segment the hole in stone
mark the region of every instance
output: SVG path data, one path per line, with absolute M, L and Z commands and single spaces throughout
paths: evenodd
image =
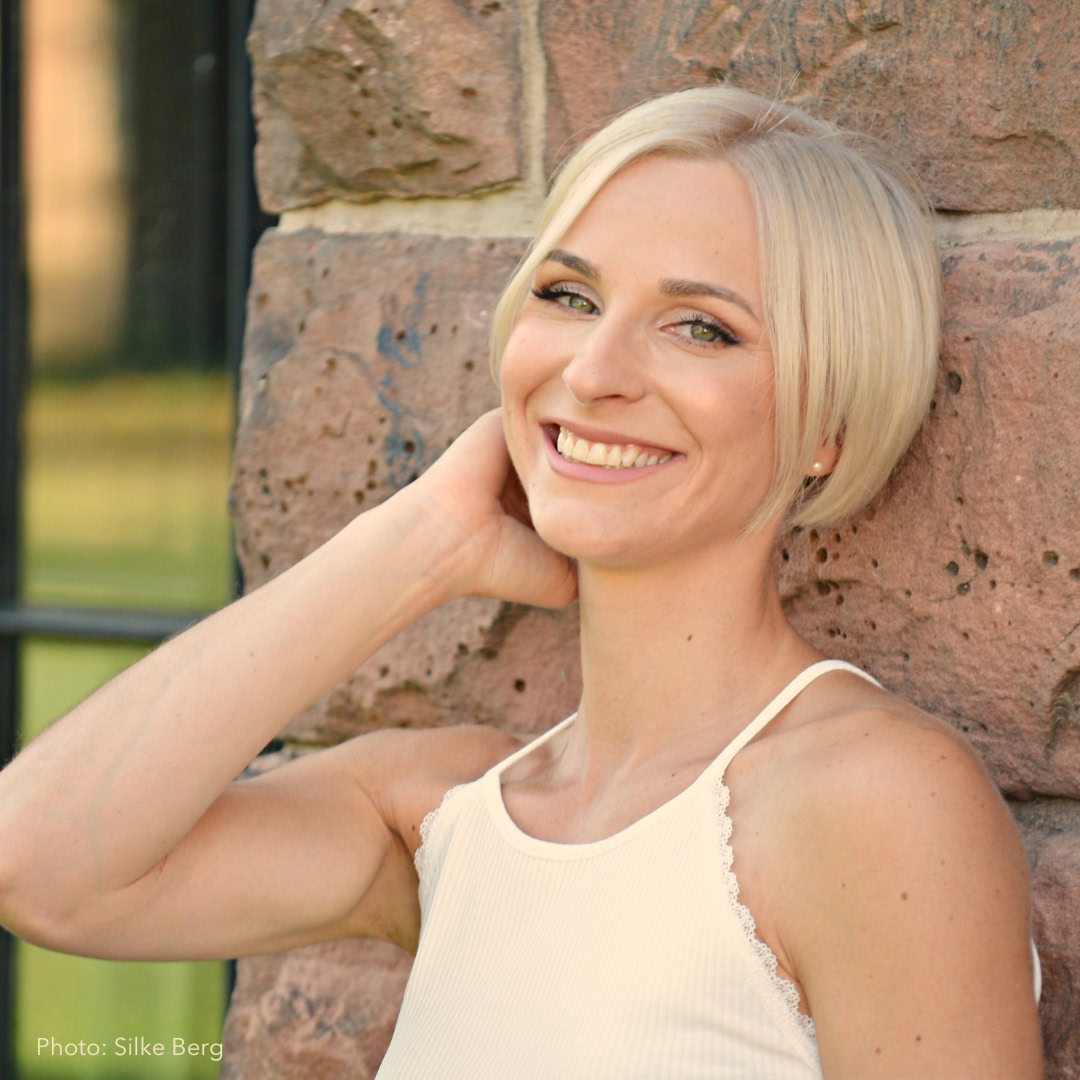
M 364 494 L 363 490 L 358 489 L 353 492 L 354 498 L 357 504 L 363 503 L 364 499 Z
M 464 87 L 461 91 L 461 96 L 468 99 L 475 98 L 477 93 L 475 89 L 471 87 Z
M 1052 566 L 1058 565 L 1059 557 L 1057 552 L 1050 550 L 1043 552 L 1043 560 L 1044 564 Z
M 1069 577 L 1074 580 L 1080 581 L 1080 567 L 1076 567 L 1069 570 Z
M 958 394 L 962 386 L 962 377 L 955 371 L 949 371 L 946 378 L 947 384 L 950 392 L 954 394 Z
M 466 360 L 463 365 L 465 370 L 470 371 L 474 369 L 475 365 L 472 360 Z
M 970 592 L 971 585 L 970 582 L 962 582 L 957 585 L 956 591 L 960 595 L 965 595 Z
M 959 564 L 955 561 L 951 561 L 946 564 L 944 568 L 949 575 L 956 576 L 959 572 Z
M 817 550 L 816 555 L 817 561 L 820 563 L 825 563 L 828 559 L 828 552 L 826 548 L 822 547 Z
M 980 549 L 976 549 L 974 554 L 976 566 L 980 570 L 984 570 L 988 567 L 989 558 L 988 554 Z
M 405 440 L 403 444 L 403 448 L 406 453 L 410 454 L 414 453 L 416 449 L 416 444 L 411 440 Z
M 515 679 L 513 685 L 516 692 L 522 693 L 526 688 L 526 684 L 524 679 L 518 678 Z

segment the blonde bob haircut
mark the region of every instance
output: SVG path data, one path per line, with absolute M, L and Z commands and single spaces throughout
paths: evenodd
M 508 337 L 538 268 L 608 178 L 631 163 L 651 153 L 693 159 L 722 159 L 736 168 L 747 182 L 755 210 L 762 274 L 763 320 L 774 359 L 775 473 L 771 487 L 747 529 L 754 531 L 784 514 L 786 527 L 830 525 L 862 509 L 884 484 L 926 416 L 935 382 L 941 313 L 940 267 L 930 215 L 917 183 L 867 141 L 788 106 L 743 90 L 718 85 L 674 93 L 633 107 L 593 135 L 564 163 L 546 200 L 535 237 L 492 315 L 491 360 L 496 373 Z M 810 480 L 816 448 L 823 443 L 840 448 L 838 462 L 829 476 Z

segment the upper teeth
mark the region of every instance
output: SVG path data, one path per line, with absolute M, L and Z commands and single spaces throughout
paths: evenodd
M 557 449 L 562 456 L 570 460 L 612 468 L 638 467 L 666 462 L 671 458 L 671 454 L 632 444 L 609 444 L 596 441 L 592 442 L 575 435 L 564 427 L 560 427 L 557 443 Z

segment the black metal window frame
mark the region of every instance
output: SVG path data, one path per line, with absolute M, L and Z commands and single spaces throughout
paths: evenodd
M 30 635 L 101 641 L 157 643 L 189 626 L 207 612 L 112 610 L 69 606 L 22 604 L 20 597 L 20 487 L 23 458 L 21 419 L 28 375 L 27 288 L 23 174 L 23 88 L 21 0 L 0 0 L 0 766 L 7 763 L 18 750 L 19 670 L 19 639 Z M 250 105 L 251 82 L 245 44 L 255 0 L 228 0 L 226 186 L 226 357 L 232 386 L 238 383 L 251 255 L 257 236 L 271 220 L 260 212 L 255 192 L 253 170 L 254 133 Z M 12 1036 L 14 996 L 14 939 L 0 927 L 0 1076 L 16 1078 L 15 1050 Z M 238 563 L 234 561 L 236 596 L 243 590 Z M 232 961 L 227 974 L 230 991 L 235 974 Z

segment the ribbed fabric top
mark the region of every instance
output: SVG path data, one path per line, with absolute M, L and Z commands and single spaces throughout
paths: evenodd
M 540 840 L 519 829 L 507 812 L 501 793 L 502 771 L 574 720 L 570 717 L 472 782 L 452 788 L 422 826 L 416 861 L 420 882 L 421 935 L 395 1032 L 377 1080 L 531 1080 L 620 1078 L 800 1080 L 821 1076 L 812 1021 L 798 1010 L 798 991 L 777 972 L 776 956 L 756 935 L 753 917 L 737 896 L 724 772 L 732 757 L 812 680 L 838 668 L 871 677 L 841 660 L 812 664 L 778 694 L 686 789 L 624 829 L 596 842 L 568 844 Z

